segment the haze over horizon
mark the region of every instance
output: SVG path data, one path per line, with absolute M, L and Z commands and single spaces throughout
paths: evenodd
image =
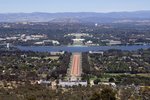
M 138 0 L 140 1 L 134 0 L 114 0 L 97 0 L 91 1 L 93 0 L 61 0 L 63 1 L 57 0 L 43 0 L 45 1 L 39 0 L 12 0 L 14 1 L 6 0 L 0 0 L 0 13 L 24 13 L 41 12 L 53 13 L 62 12 L 103 12 L 120 12 L 125 11 L 129 12 L 136 11 L 150 10 L 150 5 L 149 7 L 150 1 L 146 0 Z

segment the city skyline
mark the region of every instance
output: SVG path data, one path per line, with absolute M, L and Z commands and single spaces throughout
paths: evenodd
M 63 1 L 57 0 L 43 0 L 45 1 L 39 0 L 37 1 L 33 0 L 12 0 L 14 1 L 6 0 L 0 0 L 0 13 L 18 13 L 22 12 L 26 13 L 37 12 L 46 12 L 50 13 L 65 12 L 113 12 L 130 11 L 148 10 L 150 10 L 150 5 L 149 7 L 150 1 L 146 0 L 138 0 L 140 1 L 134 0 L 125 0 L 127 1 L 119 0 L 94 0 L 96 1 L 88 0 L 61 0 Z

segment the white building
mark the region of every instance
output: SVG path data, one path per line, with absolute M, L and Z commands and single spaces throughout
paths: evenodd
M 111 45 L 117 45 L 121 44 L 121 41 L 110 40 L 109 43 Z
M 103 55 L 105 53 L 102 51 L 89 51 L 90 54 L 99 54 Z
M 43 40 L 43 43 L 52 43 L 54 45 L 59 45 L 60 44 L 59 41 L 55 40 Z
M 8 50 L 10 48 L 10 44 L 8 42 L 6 46 L 7 48 Z
M 33 44 L 40 45 L 44 44 L 44 42 L 36 42 Z
M 57 52 L 50 52 L 51 55 L 62 55 L 66 52 L 62 51 L 57 51 L 59 52 L 55 51 Z
M 116 86 L 117 85 L 113 82 L 99 82 L 98 84 L 102 85 L 111 86 L 115 88 Z
M 87 81 L 83 82 L 84 81 L 65 81 L 67 82 L 63 81 L 59 81 L 59 84 L 57 85 L 64 87 L 69 87 L 82 85 L 80 86 L 87 86 Z
M 54 40 L 52 40 L 52 43 L 55 45 L 59 45 L 60 43 L 58 41 Z
M 90 40 L 85 43 L 89 44 L 92 44 L 93 42 Z
M 7 40 L 4 38 L 0 38 L 0 42 L 1 41 Z
M 44 38 L 48 36 L 44 35 L 31 35 L 31 37 L 36 38 Z
M 40 80 L 39 79 L 38 84 L 50 84 L 52 82 L 44 80 Z

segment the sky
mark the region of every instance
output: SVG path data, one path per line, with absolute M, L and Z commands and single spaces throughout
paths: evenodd
M 47 12 L 51 13 L 62 12 L 112 12 L 129 11 L 147 10 L 150 10 L 150 0 L 0 0 L 0 13 L 15 13 L 22 12 L 26 13 L 37 12 Z

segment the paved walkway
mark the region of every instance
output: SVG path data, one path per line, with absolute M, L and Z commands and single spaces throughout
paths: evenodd
M 71 81 L 75 81 L 80 80 L 81 74 L 81 53 L 73 53 L 71 59 L 72 57 L 71 61 L 70 70 L 70 79 Z

